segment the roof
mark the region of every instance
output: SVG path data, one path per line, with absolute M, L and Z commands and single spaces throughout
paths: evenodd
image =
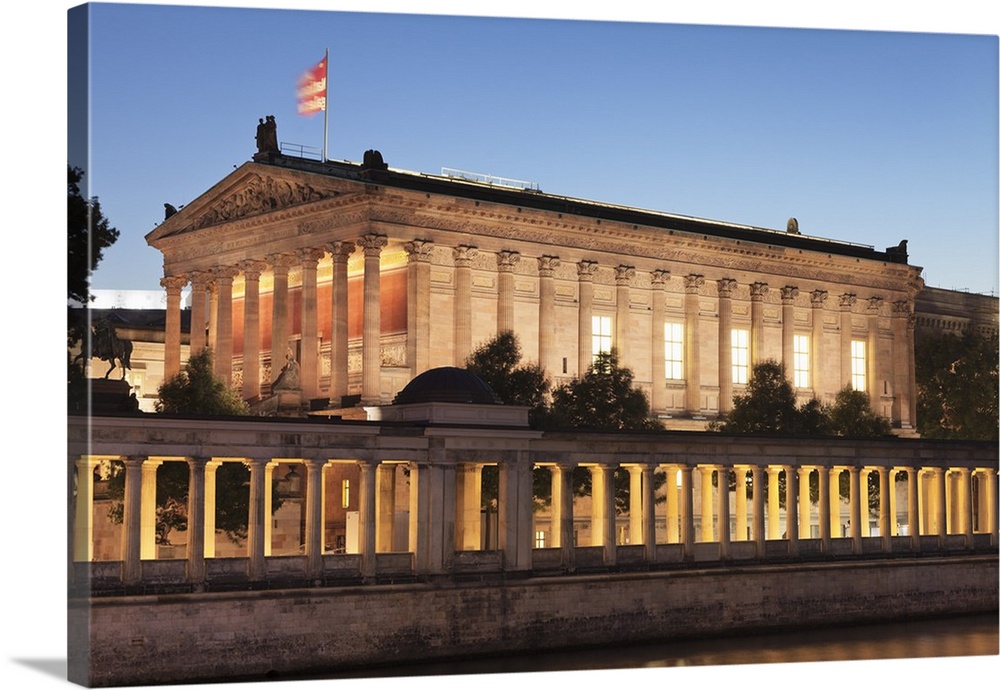
M 482 379 L 468 371 L 457 367 L 440 367 L 425 371 L 410 381 L 394 398 L 393 405 L 404 405 L 434 402 L 457 403 L 488 405 L 498 405 L 502 403 L 491 388 Z

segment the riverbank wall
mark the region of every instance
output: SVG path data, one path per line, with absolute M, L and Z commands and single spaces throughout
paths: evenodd
M 89 686 L 146 685 L 326 672 L 435 659 L 459 658 L 742 633 L 759 630 L 825 626 L 993 611 L 998 610 L 998 557 L 994 555 L 734 567 L 547 577 L 518 577 L 470 582 L 447 579 L 411 583 L 319 588 L 169 594 L 71 599 L 69 603 L 70 681 Z

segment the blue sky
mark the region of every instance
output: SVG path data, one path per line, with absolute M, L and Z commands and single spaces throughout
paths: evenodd
M 121 236 L 94 276 L 95 288 L 158 289 L 162 257 L 142 240 L 163 218 L 163 203 L 186 204 L 253 155 L 256 118 L 274 113 L 281 142 L 322 147 L 323 117 L 303 118 L 295 112 L 294 79 L 330 49 L 329 158 L 359 160 L 366 149 L 376 147 L 393 167 L 433 173 L 449 167 L 536 182 L 547 192 L 778 229 L 795 215 L 804 233 L 886 248 L 908 238 L 911 263 L 922 266 L 928 285 L 996 293 L 998 284 L 997 37 L 984 35 L 719 26 L 569 19 L 497 18 L 242 8 L 96 4 L 91 23 L 91 118 L 89 184 Z

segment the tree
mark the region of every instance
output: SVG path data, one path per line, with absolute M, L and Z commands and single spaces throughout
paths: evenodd
M 507 405 L 529 407 L 529 423 L 533 426 L 537 425 L 545 413 L 550 383 L 543 369 L 536 363 L 521 363 L 522 355 L 519 339 L 512 331 L 505 331 L 498 334 L 491 340 L 479 346 L 466 360 L 466 370 L 478 376 L 489 385 L 500 400 Z
M 794 389 L 786 377 L 782 366 L 774 360 L 768 359 L 754 365 L 744 394 L 734 395 L 731 413 L 709 426 L 713 430 L 731 433 L 767 433 L 783 435 L 814 434 L 823 433 L 824 415 L 819 401 L 810 401 L 801 408 L 797 407 Z
M 102 258 L 104 250 L 117 240 L 119 233 L 104 216 L 97 196 L 87 199 L 81 194 L 80 186 L 84 173 L 81 169 L 68 166 L 68 263 L 67 267 L 68 309 L 67 362 L 68 404 L 70 412 L 81 412 L 87 410 L 87 397 L 85 365 L 89 352 L 89 321 L 79 308 L 90 304 L 90 277 Z
M 235 391 L 215 375 L 213 367 L 213 356 L 210 349 L 205 348 L 191 356 L 184 370 L 160 384 L 158 391 L 159 397 L 155 404 L 156 411 L 160 413 L 172 413 L 205 416 L 243 415 L 250 413 L 248 407 Z
M 933 438 L 983 440 L 997 441 L 1000 434 L 1000 415 L 998 411 L 998 338 L 996 334 L 982 334 L 971 330 L 962 335 L 946 334 L 941 336 L 920 339 L 915 348 L 917 395 L 917 427 L 922 436 Z
M 860 438 L 871 438 L 891 435 L 892 429 L 890 421 L 873 411 L 869 395 L 865 392 L 853 390 L 849 385 L 837 393 L 834 404 L 826 411 L 827 420 L 826 427 L 829 433 L 833 435 Z

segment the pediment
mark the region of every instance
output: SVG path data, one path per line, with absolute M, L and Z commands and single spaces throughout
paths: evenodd
M 214 226 L 337 197 L 347 192 L 342 182 L 322 176 L 249 163 L 238 169 L 193 201 L 169 217 L 145 238 L 152 245 L 158 240 Z

